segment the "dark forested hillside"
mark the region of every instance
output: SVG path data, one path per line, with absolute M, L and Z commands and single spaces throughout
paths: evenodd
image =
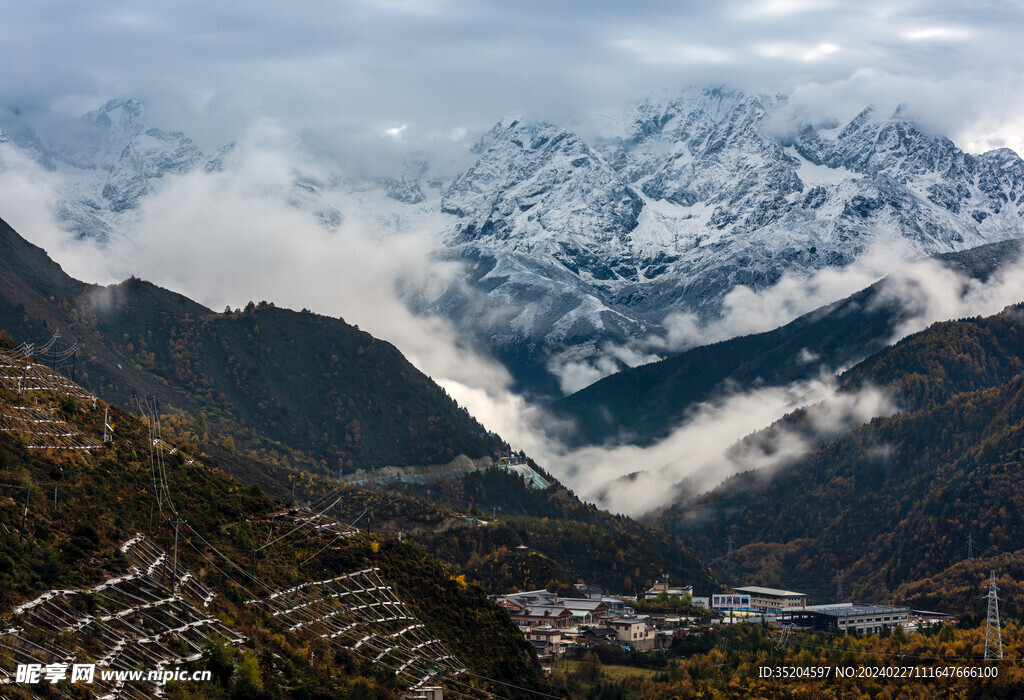
M 338 319 L 280 309 L 264 302 L 233 313 L 216 313 L 182 296 L 135 278 L 108 288 L 92 286 L 71 279 L 38 248 L 28 243 L 0 220 L 0 324 L 18 342 L 44 343 L 59 329 L 66 343 L 79 342 L 78 380 L 104 397 L 132 409 L 134 396 L 156 395 L 166 410 L 182 409 L 197 417 L 202 412 L 211 434 L 241 442 L 238 447 L 274 446 L 283 455 L 295 450 L 309 457 L 304 466 L 329 474 L 390 464 L 445 463 L 460 453 L 475 457 L 497 453 L 503 445 L 392 346 Z
M 66 341 L 80 341 L 77 378 L 96 392 L 135 410 L 133 396 L 157 396 L 167 433 L 217 462 L 232 474 L 287 498 L 297 483 L 300 497 L 338 487 L 335 483 L 301 474 L 303 468 L 323 476 L 386 464 L 448 463 L 456 454 L 485 455 L 506 450 L 500 438 L 489 433 L 390 345 L 336 319 L 284 310 L 263 302 L 229 313 L 215 313 L 186 298 L 135 278 L 105 289 L 72 281 L 42 252 L 0 224 L 0 240 L 13 254 L 7 261 L 1 260 L 0 317 L 18 341 L 45 340 L 59 327 Z M 658 529 L 600 511 L 559 487 L 538 491 L 526 487 L 519 476 L 494 472 L 446 483 L 434 488 L 433 499 L 450 501 L 452 510 L 499 509 L 502 536 L 490 543 L 483 532 L 464 533 L 446 524 L 452 514 L 421 499 L 369 491 L 347 494 L 343 513 L 353 518 L 369 507 L 375 527 L 408 534 L 473 580 L 496 590 L 507 583 L 520 588 L 537 575 L 517 568 L 507 577 L 499 564 L 492 570 L 470 564 L 470 556 L 500 558 L 496 550 L 525 542 L 548 551 L 551 575 L 543 580 L 571 584 L 581 576 L 617 591 L 641 586 L 664 571 L 707 588 L 714 578 L 688 545 Z
M 914 581 L 940 576 L 967 557 L 968 535 L 977 543 L 977 552 L 989 557 L 1024 550 L 1024 488 L 1019 477 L 1024 466 L 1024 376 L 1021 365 L 1024 331 L 1020 307 L 1012 307 L 995 317 L 938 324 L 865 361 L 846 375 L 848 387 L 871 383 L 891 388 L 910 410 L 863 425 L 772 475 L 740 474 L 696 501 L 671 508 L 658 519 L 669 531 L 694 538 L 699 550 L 708 553 L 720 550 L 720 542 L 731 535 L 736 549 L 731 557 L 720 557 L 713 563 L 725 579 L 804 589 L 821 596 L 834 589 L 834 572 L 842 568 L 847 590 L 862 598 L 911 593 Z M 959 592 L 930 591 L 932 602 L 962 597 Z
M 76 649 L 97 659 L 112 647 L 118 626 L 115 618 L 100 637 L 77 633 L 80 626 L 33 627 L 29 638 L 17 630 L 47 619 L 13 609 L 51 589 L 83 589 L 63 615 L 95 614 L 96 606 L 142 604 L 147 599 L 110 597 L 120 575 L 136 596 L 156 596 L 150 608 L 133 615 L 131 623 L 148 630 L 154 626 L 171 650 L 190 649 L 170 628 L 187 610 L 189 578 L 213 593 L 203 614 L 214 621 L 193 625 L 191 644 L 215 621 L 243 639 L 239 646 L 206 641 L 197 667 L 214 670 L 220 683 L 197 684 L 187 689 L 170 687 L 172 697 L 331 698 L 394 698 L 404 693 L 403 679 L 389 668 L 390 651 L 377 662 L 345 636 L 329 637 L 309 615 L 300 630 L 285 624 L 286 614 L 270 601 L 271 592 L 373 568 L 430 634 L 449 646 L 472 673 L 488 678 L 485 692 L 471 689 L 482 682 L 470 675 L 436 678 L 454 693 L 510 697 L 519 692 L 510 687 L 546 690 L 535 656 L 505 613 L 419 548 L 382 533 L 353 532 L 347 525 L 305 509 L 293 510 L 192 456 L 165 440 L 157 462 L 153 463 L 149 426 L 113 406 L 105 417 L 114 425 L 114 440 L 99 447 L 106 405 L 37 391 L 24 396 L 0 387 L 0 542 L 0 677 L 12 673 L 15 664 L 38 652 L 44 664 L 51 648 Z M 29 449 L 44 433 L 24 423 L 10 422 L 16 413 L 26 411 L 43 412 L 93 441 L 91 450 Z M 131 574 L 127 543 L 140 535 L 167 554 L 148 569 Z M 30 697 L 27 686 L 8 686 L 12 698 Z M 172 584 L 180 595 L 172 609 L 163 610 Z M 308 512 L 320 527 L 301 526 Z M 152 654 L 164 653 L 164 647 L 151 644 Z M 178 584 L 171 583 L 171 555 Z
M 718 588 L 715 578 L 688 543 L 659 529 L 585 504 L 568 491 L 554 487 L 541 492 L 526 485 L 520 477 L 497 470 L 431 485 L 432 498 L 457 504 L 466 511 L 472 510 L 489 524 L 461 522 L 443 531 L 420 530 L 411 537 L 440 559 L 461 567 L 472 580 L 478 581 L 490 592 L 536 589 L 553 582 L 572 585 L 580 580 L 601 586 L 607 591 L 632 595 L 635 590 L 645 591 L 661 574 L 669 574 L 673 581 L 693 585 L 696 590 L 708 593 Z
M 909 315 L 902 305 L 882 294 L 887 282 L 883 280 L 858 293 L 803 316 L 774 331 L 736 338 L 690 350 L 654 363 L 619 372 L 552 404 L 551 410 L 561 418 L 573 421 L 575 429 L 566 439 L 577 444 L 594 444 L 615 438 L 644 445 L 665 436 L 682 421 L 695 403 L 712 398 L 727 386 L 732 389 L 749 387 L 757 383 L 784 384 L 817 376 L 823 366 L 832 370 L 861 360 L 884 348 L 901 322 Z M 976 279 L 987 279 L 1001 264 L 1019 255 L 1021 241 L 1013 240 L 937 257 L 941 264 Z

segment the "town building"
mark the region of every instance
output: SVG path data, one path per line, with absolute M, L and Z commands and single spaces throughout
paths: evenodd
M 566 644 L 563 638 L 562 630 L 549 627 L 535 627 L 523 630 L 525 638 L 532 644 L 540 661 L 550 661 L 559 659 L 564 655 Z
M 746 593 L 742 594 L 736 593 L 730 594 L 713 594 L 711 598 L 711 608 L 715 610 L 732 611 L 751 611 L 751 595 Z
M 808 601 L 808 597 L 805 593 L 755 586 L 737 587 L 733 589 L 736 594 L 748 594 L 750 598 L 749 610 L 757 612 L 770 613 L 795 608 L 806 608 Z
M 909 614 L 909 620 L 906 626 L 907 631 L 915 631 L 929 627 L 940 627 L 947 624 L 958 624 L 959 618 L 948 613 L 933 611 L 915 610 L 911 610 Z
M 627 605 L 621 598 L 606 596 L 601 599 L 607 609 L 606 614 L 613 616 L 631 616 L 635 613 L 635 609 L 631 606 Z
M 663 594 L 670 598 L 674 596 L 682 598 L 685 594 L 692 597 L 693 589 L 692 585 L 688 586 L 670 586 L 669 581 L 669 576 L 666 574 L 661 578 L 649 589 L 644 594 L 645 600 L 652 600 L 657 598 Z
M 621 643 L 630 647 L 631 649 L 645 651 L 654 649 L 656 635 L 654 627 L 648 625 L 648 620 L 641 618 L 620 618 L 607 621 L 606 626 L 615 630 L 617 640 Z
M 614 643 L 618 641 L 618 633 L 614 628 L 608 627 L 587 627 L 577 634 L 575 639 L 578 644 L 589 646 Z
M 784 625 L 788 624 L 811 630 L 848 632 L 853 631 L 868 634 L 878 634 L 885 630 L 891 630 L 898 625 L 907 626 L 909 613 L 909 608 L 870 604 L 842 603 L 783 610 L 777 614 L 777 622 Z
M 517 609 L 509 608 L 511 618 L 521 628 L 548 626 L 558 629 L 566 628 L 571 624 L 572 616 L 568 609 L 560 606 L 526 605 Z
M 493 600 L 508 610 L 511 617 L 521 627 L 530 627 L 548 624 L 557 628 L 564 628 L 571 625 L 594 624 L 606 613 L 608 607 L 603 601 L 586 598 L 565 598 L 540 588 L 540 590 L 494 596 Z

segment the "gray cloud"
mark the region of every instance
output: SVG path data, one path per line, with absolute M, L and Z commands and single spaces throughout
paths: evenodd
M 7 4 L 0 32 L 0 102 L 12 108 L 50 107 L 76 114 L 111 97 L 129 94 L 144 97 L 160 125 L 196 134 L 206 149 L 233 138 L 254 114 L 274 118 L 295 131 L 306 130 L 328 140 L 406 125 L 405 139 L 439 148 L 455 133 L 478 134 L 503 114 L 515 110 L 558 120 L 644 95 L 651 90 L 722 81 L 748 90 L 791 93 L 809 109 L 855 110 L 867 103 L 906 102 L 972 150 L 1003 144 L 1020 149 L 1024 56 L 1015 48 L 1024 23 L 1019 4 L 1008 2 L 966 4 L 944 0 L 892 3 L 803 0 L 728 0 L 720 3 L 622 2 L 512 3 L 429 0 L 329 3 L 324 1 L 216 3 L 187 0 L 143 4 L 107 1 L 67 2 Z
M 145 99 L 153 125 L 188 132 L 207 152 L 271 121 L 357 171 L 423 151 L 458 161 L 476 136 L 510 110 L 559 121 L 613 108 L 654 91 L 673 91 L 692 84 L 725 83 L 750 91 L 793 95 L 779 123 L 847 118 L 870 102 L 884 111 L 905 103 L 910 114 L 972 152 L 1005 145 L 1024 153 L 1024 54 L 1017 49 L 1024 21 L 1018 3 L 930 1 L 895 3 L 812 0 L 728 0 L 716 3 L 645 2 L 500 3 L 447 0 L 324 1 L 224 3 L 190 0 L 5 3 L 0 35 L 0 109 L 77 116 L 112 97 L 131 95 Z M 143 206 L 132 246 L 122 259 L 67 237 L 51 218 L 58 177 L 31 165 L 9 147 L 0 147 L 0 214 L 82 279 L 108 282 L 136 273 L 218 307 L 261 298 L 342 316 L 395 343 L 483 421 L 585 493 L 636 470 L 648 473 L 609 502 L 616 509 L 635 513 L 660 504 L 644 494 L 698 473 L 717 480 L 738 468 L 763 465 L 765 455 L 728 453 L 726 447 L 796 406 L 829 398 L 833 388 L 827 380 L 724 398 L 702 408 L 667 441 L 652 448 L 565 452 L 536 429 L 549 420 L 512 393 L 504 369 L 458 345 L 447 323 L 412 316 L 394 291 L 396 281 L 424 289 L 451 274 L 426 263 L 431 231 L 417 231 L 389 240 L 352 221 L 332 237 L 276 196 L 299 168 L 316 170 L 317 162 L 296 162 L 298 150 L 255 138 L 232 177 L 197 172 L 169 180 Z M 606 356 L 629 364 L 694 342 L 772 327 L 816 305 L 856 290 L 889 270 L 855 269 L 808 281 L 791 280 L 763 294 L 735 291 L 733 311 L 710 327 L 679 317 L 661 346 L 606 348 Z M 1008 276 L 995 295 L 988 286 L 968 289 L 971 305 L 939 295 L 951 282 L 938 274 L 910 283 L 901 293 L 920 300 L 918 323 L 1019 300 L 1024 289 Z M 824 423 L 844 425 L 888 409 L 870 393 L 859 403 L 823 409 Z M 599 364 L 566 366 L 567 386 L 587 381 L 607 368 Z M 792 435 L 771 454 L 794 455 L 807 447 Z

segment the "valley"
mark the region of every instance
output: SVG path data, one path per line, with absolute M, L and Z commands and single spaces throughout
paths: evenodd
M 144 100 L 119 96 L 83 113 L 0 111 L 0 202 L 29 225 L 0 223 L 0 480 L 0 680 L 18 697 L 37 697 L 24 686 L 87 659 L 101 675 L 93 690 L 58 678 L 51 693 L 74 697 L 526 698 L 804 697 L 821 691 L 807 678 L 786 688 L 764 681 L 770 665 L 895 668 L 909 657 L 933 674 L 908 684 L 838 682 L 836 696 L 921 695 L 945 666 L 1001 672 L 948 686 L 950 697 L 1016 696 L 1024 552 L 1019 478 L 1024 440 L 1024 161 L 1009 147 L 972 152 L 905 111 L 862 106 L 842 119 L 804 111 L 798 97 L 713 86 L 684 89 L 569 120 L 509 114 L 447 149 L 448 161 L 403 146 L 404 123 L 380 131 L 396 148 L 374 168 L 346 164 L 313 136 L 265 125 L 221 147 L 153 123 Z M 170 668 L 210 672 L 207 681 L 120 681 L 110 673 Z M 874 612 L 886 616 L 849 630 L 840 625 Z

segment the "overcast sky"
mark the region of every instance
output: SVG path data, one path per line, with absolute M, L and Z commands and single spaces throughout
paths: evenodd
M 43 0 L 36 2 L 0 1 L 0 102 L 8 108 L 48 108 L 78 114 L 115 96 L 140 96 L 148 103 L 151 124 L 187 131 L 206 151 L 232 139 L 257 116 L 328 138 L 400 139 L 410 147 L 472 139 L 511 110 L 559 121 L 659 91 L 712 83 L 765 92 L 783 92 L 842 116 L 870 102 L 886 107 L 902 100 L 969 151 L 1005 144 L 1023 151 L 1024 19 L 1020 2 L 765 0 L 631 2 L 595 0 L 565 2 L 458 0 L 312 0 L 231 2 L 204 0 L 109 1 Z

